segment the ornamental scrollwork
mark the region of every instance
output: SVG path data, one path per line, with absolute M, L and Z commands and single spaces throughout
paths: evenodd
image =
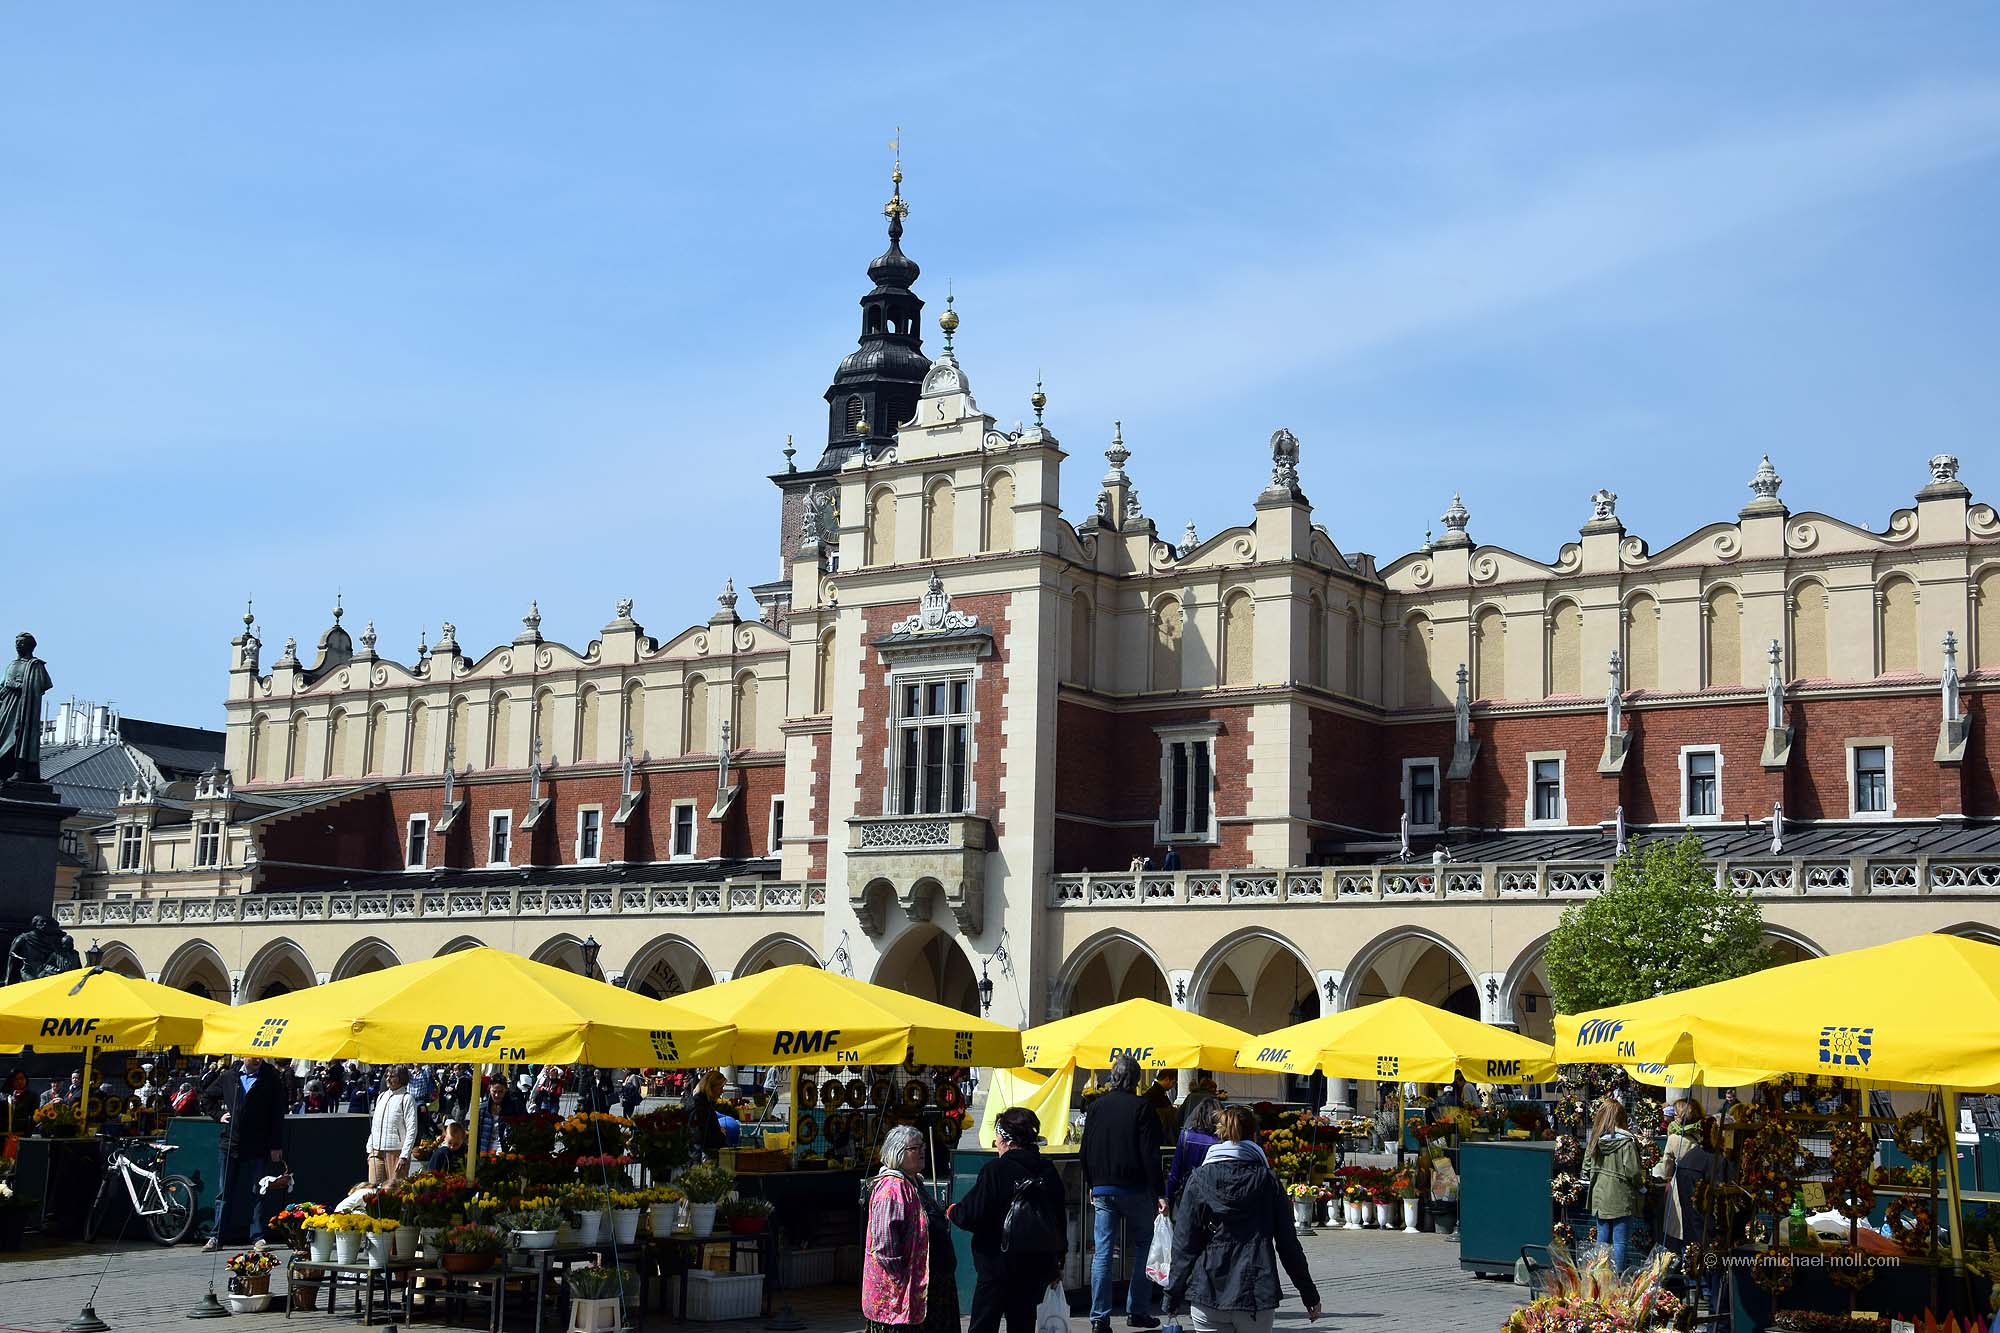
M 1741 542 L 1739 533 L 1731 531 L 1717 534 L 1713 539 L 1712 546 L 1718 557 L 1725 561 L 1734 560 L 1741 552 Z
M 753 650 L 755 643 L 755 635 L 749 628 L 742 628 L 737 633 L 735 641 L 738 651 L 747 652 Z
M 1812 550 L 1819 542 L 1819 531 L 1817 525 L 1810 522 L 1801 521 L 1792 525 L 1787 535 L 1787 547 L 1793 551 L 1804 552 Z
M 1991 505 L 1981 504 L 1969 509 L 1967 515 L 1968 530 L 1976 536 L 1987 537 L 2000 536 L 2000 519 Z
M 1434 571 L 1430 561 L 1419 561 L 1410 567 L 1410 577 L 1417 587 L 1429 587 L 1434 579 Z
M 1490 582 L 1497 578 L 1499 571 L 1498 561 L 1492 555 L 1480 555 L 1473 560 L 1470 569 L 1472 580 L 1479 583 Z

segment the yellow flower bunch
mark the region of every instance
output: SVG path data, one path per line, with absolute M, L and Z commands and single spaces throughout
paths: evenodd
M 308 1224 L 319 1223 L 323 1229 L 337 1234 L 346 1233 L 362 1234 L 369 1230 L 372 1219 L 357 1213 L 334 1213 L 323 1218 L 311 1219 Z
M 685 1201 L 685 1193 L 672 1185 L 659 1184 L 638 1192 L 636 1196 L 645 1204 L 677 1203 Z
M 514 1201 L 510 1206 L 511 1210 L 522 1211 L 545 1208 L 554 1208 L 559 1206 L 558 1201 L 553 1197 L 545 1194 Z
M 639 1192 L 624 1192 L 614 1191 L 609 1194 L 610 1206 L 615 1209 L 634 1209 L 642 1206 L 643 1201 Z
M 401 1227 L 402 1223 L 396 1219 L 384 1218 L 363 1218 L 367 1231 L 378 1235 L 391 1234 Z

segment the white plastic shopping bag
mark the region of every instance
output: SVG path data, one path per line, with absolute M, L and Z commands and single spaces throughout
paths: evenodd
M 1050 1286 L 1036 1310 L 1036 1333 L 1069 1333 L 1069 1311 L 1066 1296 L 1060 1286 Z
M 1170 1278 L 1173 1243 L 1173 1225 L 1164 1214 L 1156 1217 L 1151 1243 L 1144 1267 L 1145 1277 L 1162 1287 L 1166 1286 Z

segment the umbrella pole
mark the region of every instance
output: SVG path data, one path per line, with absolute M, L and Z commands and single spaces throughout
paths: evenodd
M 79 1137 L 88 1137 L 88 1111 L 93 1089 L 93 1066 L 94 1046 L 86 1046 L 84 1052 L 82 1096 L 79 1103 Z
M 1962 1242 L 1962 1211 L 1961 1186 L 1958 1163 L 1956 1133 L 1957 1112 L 1955 1091 L 1947 1087 L 1939 1087 L 1944 1125 L 1943 1144 L 1947 1159 L 1947 1191 L 1950 1225 L 1951 1256 L 1955 1273 L 1964 1274 L 1964 1260 Z
M 484 1098 L 480 1083 L 480 1066 L 475 1063 L 470 1066 L 472 1076 L 469 1112 L 466 1169 L 466 1178 L 469 1183 L 476 1181 L 478 1158 L 478 1128 L 481 1105 Z

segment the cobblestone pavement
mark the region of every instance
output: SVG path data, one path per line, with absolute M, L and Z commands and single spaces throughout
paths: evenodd
M 1363 1333 L 1423 1333 L 1495 1330 L 1520 1299 L 1520 1290 L 1509 1283 L 1475 1279 L 1459 1269 L 1453 1240 L 1428 1234 L 1322 1231 L 1303 1242 L 1326 1309 L 1317 1329 L 1348 1329 Z M 207 1290 L 211 1275 L 218 1293 L 227 1289 L 219 1258 L 186 1246 L 165 1249 L 148 1243 L 115 1247 L 51 1246 L 0 1256 L 0 1333 L 59 1333 L 93 1294 L 96 1313 L 117 1333 L 189 1333 L 185 1314 Z M 778 1294 L 778 1304 L 789 1303 L 811 1333 L 859 1333 L 863 1326 L 852 1287 L 831 1286 Z M 230 1327 L 241 1333 L 258 1327 L 272 1333 L 289 1328 L 312 1333 L 316 1326 L 355 1327 L 351 1314 L 299 1313 L 288 1321 L 280 1310 L 231 1318 Z M 1279 1329 L 1303 1330 L 1309 1327 L 1302 1310 L 1290 1299 L 1276 1321 Z M 511 1311 L 507 1326 L 519 1333 L 532 1327 L 530 1319 Z M 646 1329 L 666 1327 L 671 1321 L 656 1312 L 646 1317 Z M 561 1323 L 551 1313 L 544 1333 L 561 1333 Z M 760 1328 L 763 1320 L 745 1320 L 728 1327 Z M 1086 1333 L 1087 1319 L 1072 1320 L 1074 1333 Z M 1124 1333 L 1122 1317 L 1113 1328 Z

